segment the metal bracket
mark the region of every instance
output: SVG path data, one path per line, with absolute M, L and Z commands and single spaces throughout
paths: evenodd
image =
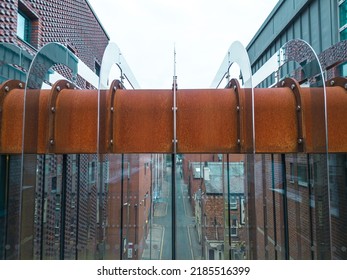
M 174 74 L 172 87 L 173 97 L 173 105 L 172 109 L 173 113 L 173 137 L 172 141 L 173 145 L 173 154 L 176 154 L 177 152 L 177 146 L 178 142 L 177 135 L 177 109 L 178 111 L 177 102 L 177 76 L 175 75 Z
M 346 91 L 347 89 L 347 78 L 341 77 L 336 77 L 334 78 L 333 78 L 327 81 L 326 84 L 327 87 L 339 86 L 345 89 Z
M 0 131 L 1 133 L 2 123 L 2 115 L 4 107 L 4 101 L 6 97 L 10 92 L 11 90 L 16 89 L 22 89 L 25 87 L 25 83 L 22 82 L 18 80 L 8 80 L 0 85 Z M 1 138 L 0 136 L 0 149 L 1 147 Z
M 48 137 L 47 150 L 52 153 L 54 152 L 55 138 L 55 123 L 56 109 L 57 111 L 56 105 L 59 93 L 62 91 L 60 90 L 69 89 L 77 89 L 76 85 L 66 80 L 58 80 L 52 87 L 50 92 L 49 109 L 50 110 L 49 115 L 49 132 Z
M 237 144 L 239 148 L 239 151 L 241 151 L 242 146 L 243 142 L 242 135 L 242 125 L 241 120 L 242 122 L 241 115 L 241 110 L 242 110 L 240 94 L 240 85 L 237 79 L 231 79 L 228 84 L 227 87 L 233 89 L 236 95 L 236 108 L 235 108 L 237 112 L 237 125 L 238 123 L 237 132 Z
M 109 134 L 107 138 L 108 138 L 107 148 L 111 153 L 114 149 L 114 141 L 113 137 L 114 133 L 114 122 L 113 124 L 115 109 L 114 104 L 115 100 L 116 92 L 119 89 L 124 89 L 124 87 L 121 81 L 119 80 L 113 80 L 111 84 L 109 92 L 110 92 L 108 100 L 107 111 L 107 115 L 110 117 L 107 117 L 109 125 Z
M 295 98 L 296 106 L 295 111 L 296 109 L 297 123 L 297 130 L 298 136 L 297 140 L 298 148 L 298 152 L 304 152 L 305 144 L 305 140 L 303 124 L 303 111 L 301 98 L 300 91 L 300 87 L 299 83 L 295 80 L 291 78 L 285 78 L 285 79 L 279 82 L 278 81 L 277 87 L 287 87 L 291 89 L 293 93 Z

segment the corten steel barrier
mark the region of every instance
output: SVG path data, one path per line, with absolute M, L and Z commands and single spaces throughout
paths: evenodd
M 98 90 L 82 90 L 73 88 L 67 81 L 58 81 L 51 90 L 35 90 L 27 94 L 27 106 L 39 99 L 38 116 L 26 116 L 27 131 L 37 126 L 38 135 L 30 134 L 25 137 L 25 146 L 22 142 L 24 86 L 22 82 L 11 80 L 0 85 L 0 154 L 20 154 L 24 145 L 24 153 L 43 154 L 78 154 L 97 153 Z M 251 120 L 246 119 L 252 115 L 246 110 L 251 110 L 251 90 L 240 88 L 236 80 L 232 80 L 227 89 L 177 89 L 177 153 L 252 153 Z M 172 141 L 173 137 L 172 90 L 127 90 L 122 88 L 120 83 L 113 82 L 109 90 L 101 91 L 101 104 L 107 104 L 100 109 L 100 116 L 99 153 L 173 153 Z M 324 120 L 317 120 L 323 124 L 321 129 L 312 131 L 311 121 L 318 116 L 314 113 L 324 109 L 323 89 L 301 87 L 295 80 L 286 79 L 273 88 L 254 88 L 255 153 L 320 153 L 325 152 Z M 327 95 L 328 137 L 329 141 L 328 152 L 334 153 L 347 152 L 347 78 L 336 78 L 327 82 Z

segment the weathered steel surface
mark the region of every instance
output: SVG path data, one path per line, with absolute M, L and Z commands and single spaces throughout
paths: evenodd
M 0 153 L 5 154 L 20 154 L 24 146 L 24 153 L 43 154 L 47 153 L 66 154 L 91 153 L 173 153 L 173 90 L 125 90 L 113 84 L 110 90 L 100 91 L 100 108 L 98 112 L 98 90 L 82 90 L 66 87 L 59 90 L 31 90 L 27 92 L 24 137 L 23 131 L 24 90 L 17 81 L 0 85 Z M 346 79 L 339 79 L 327 89 L 327 117 L 328 131 L 326 133 L 324 103 L 324 92 L 322 88 L 301 88 L 294 80 L 296 93 L 290 84 L 270 89 L 254 89 L 254 128 L 252 122 L 252 90 L 239 88 L 237 84 L 227 89 L 178 89 L 177 94 L 177 153 L 268 153 L 323 153 L 327 152 L 336 153 L 347 151 L 347 105 Z M 328 146 L 326 139 L 328 133 Z

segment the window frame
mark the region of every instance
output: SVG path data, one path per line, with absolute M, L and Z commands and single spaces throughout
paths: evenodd
M 297 175 L 298 185 L 301 186 L 308 187 L 308 177 L 309 179 L 308 172 L 308 166 L 305 164 L 297 164 Z M 301 173 L 301 168 L 304 168 L 305 177 L 304 179 L 301 175 L 304 173 Z
M 32 25 L 32 21 L 28 15 L 20 9 L 18 9 L 17 14 L 17 27 L 16 34 L 18 38 L 19 38 L 23 41 L 29 44 L 31 44 L 31 37 Z M 19 31 L 19 27 L 22 27 L 21 29 L 23 29 L 23 36 Z M 24 27 L 21 26 L 20 23 L 20 19 L 23 19 L 23 23 Z
M 230 210 L 237 210 L 238 208 L 238 200 L 237 196 L 230 194 L 229 197 L 229 204 Z
M 230 236 L 233 237 L 238 237 L 238 221 L 237 216 L 231 216 L 230 221 Z

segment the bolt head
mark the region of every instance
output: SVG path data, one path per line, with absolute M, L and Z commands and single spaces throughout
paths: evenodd
M 294 85 L 296 84 L 292 84 L 291 87 L 292 90 L 294 90 L 296 86 Z
M 5 86 L 4 90 L 7 92 L 11 91 L 10 90 L 9 86 Z
M 330 85 L 333 86 L 334 86 L 335 82 L 334 80 L 331 80 Z

